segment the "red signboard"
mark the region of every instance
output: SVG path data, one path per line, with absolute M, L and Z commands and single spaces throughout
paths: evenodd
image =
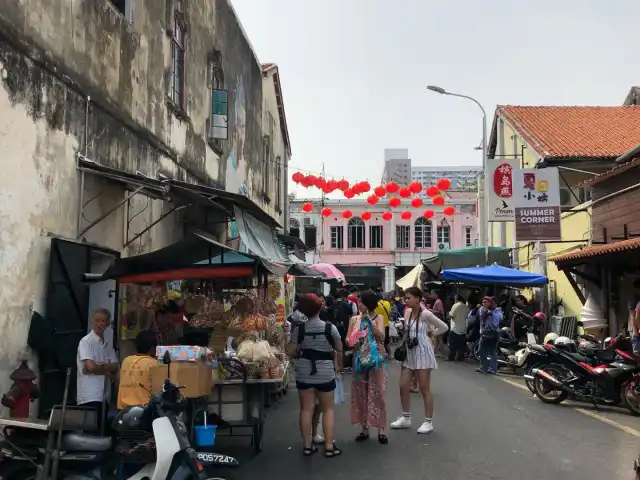
M 513 194 L 513 172 L 512 166 L 507 163 L 503 163 L 494 170 L 493 188 L 496 195 L 501 198 L 510 198 Z

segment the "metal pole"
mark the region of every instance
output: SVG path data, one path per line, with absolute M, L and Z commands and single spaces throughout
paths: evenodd
M 134 196 L 142 191 L 146 187 L 141 186 L 126 196 L 123 200 L 119 202 L 113 207 L 94 221 L 87 226 L 78 234 L 77 239 L 80 239 L 84 234 L 90 230 L 100 222 L 114 212 L 128 201 Z

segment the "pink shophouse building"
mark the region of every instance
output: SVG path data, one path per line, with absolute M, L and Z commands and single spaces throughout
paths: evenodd
M 345 274 L 348 282 L 391 290 L 395 288 L 395 280 L 403 276 L 423 259 L 430 257 L 440 250 L 459 249 L 477 245 L 476 195 L 472 192 L 453 192 L 448 193 L 447 204 L 455 207 L 455 214 L 450 216 L 443 215 L 444 207 L 426 206 L 417 210 L 402 204 L 399 208 L 390 208 L 385 200 L 372 207 L 363 199 L 326 200 L 322 206 L 320 199 L 296 199 L 290 203 L 289 235 L 300 237 L 311 250 L 307 254 L 306 263 L 330 263 L 336 265 Z M 308 213 L 302 212 L 302 205 L 306 202 L 313 203 L 313 210 Z M 423 215 L 425 208 L 435 210 L 435 216 L 428 220 Z M 330 208 L 333 213 L 327 217 L 323 217 L 320 212 L 324 206 Z M 401 219 L 401 213 L 407 209 L 413 214 L 410 220 Z M 388 211 L 394 212 L 392 220 L 384 220 L 381 215 Z M 342 217 L 342 212 L 347 209 L 354 215 L 348 220 Z M 364 211 L 371 212 L 371 219 L 365 222 L 361 217 Z

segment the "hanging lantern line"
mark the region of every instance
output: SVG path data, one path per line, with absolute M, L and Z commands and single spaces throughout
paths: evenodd
M 336 174 L 336 175 L 321 173 L 317 171 L 308 170 L 289 166 L 289 169 L 291 174 L 298 172 L 310 174 L 321 177 L 329 179 L 330 178 L 338 180 L 343 179 L 349 180 L 364 181 L 371 181 L 366 177 L 355 177 L 347 176 L 340 174 Z

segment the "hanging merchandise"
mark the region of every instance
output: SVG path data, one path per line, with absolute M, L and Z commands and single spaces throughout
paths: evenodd
M 352 217 L 353 214 L 352 214 L 351 210 L 350 210 L 347 209 L 342 212 L 342 216 L 344 219 L 348 219 Z
M 380 186 L 375 187 L 374 192 L 376 196 L 381 197 L 385 196 L 387 192 L 387 191 L 385 187 L 380 185 Z
M 387 183 L 385 187 L 387 192 L 390 193 L 397 193 L 399 189 L 398 185 L 395 182 L 391 181 Z
M 441 196 L 438 195 L 438 196 L 433 197 L 432 202 L 433 200 L 433 204 L 437 206 L 441 206 L 445 204 L 445 198 Z
M 313 207 L 312 203 L 308 202 L 304 202 L 306 203 L 303 203 L 302 208 L 303 212 L 308 213 L 312 211 Z
M 414 197 L 411 201 L 411 206 L 414 208 L 419 208 L 423 205 L 423 201 L 422 199 L 418 197 Z
M 397 208 L 399 205 L 400 207 L 401 202 L 400 198 L 396 197 L 391 197 L 388 202 L 389 204 L 392 208 Z
M 434 187 L 433 185 L 426 188 L 426 194 L 430 197 L 434 197 L 438 195 L 439 194 L 439 190 L 435 185 Z
M 368 211 L 364 211 L 361 216 L 362 219 L 366 221 L 370 220 L 372 218 L 372 214 Z
M 440 178 L 436 183 L 437 188 L 442 191 L 446 191 L 450 189 L 451 187 L 451 180 L 446 178 Z
M 425 218 L 430 219 L 433 217 L 434 217 L 435 213 L 434 211 L 430 209 L 426 209 L 423 214 Z
M 412 215 L 412 214 L 410 211 L 406 210 L 401 213 L 401 217 L 403 220 L 407 220 L 411 219 Z
M 349 188 L 345 190 L 343 194 L 348 199 L 352 199 L 355 195 L 354 191 L 350 188 Z
M 344 191 L 348 190 L 350 185 L 348 181 L 344 179 L 341 180 L 337 182 L 337 188 L 340 190 L 344 192 Z
M 406 187 L 403 187 L 399 189 L 399 195 L 403 198 L 409 198 L 411 195 L 411 191 L 410 189 Z
M 324 217 L 328 217 L 332 214 L 332 210 L 330 208 L 326 207 L 321 210 L 321 215 Z
M 447 206 L 446 208 L 445 206 L 443 213 L 448 216 L 451 216 L 455 214 L 455 208 L 452 206 Z
M 293 182 L 299 184 L 303 181 L 305 177 L 304 176 L 301 172 L 295 172 L 292 176 L 292 178 Z
M 370 195 L 367 199 L 367 203 L 368 203 L 373 206 L 374 205 L 378 203 L 379 199 L 376 195 Z
M 393 216 L 392 212 L 384 212 L 382 215 L 383 220 L 388 221 L 390 221 L 393 217 Z
M 417 194 L 421 192 L 423 187 L 421 183 L 417 181 L 413 181 L 409 186 L 409 188 L 412 193 Z

